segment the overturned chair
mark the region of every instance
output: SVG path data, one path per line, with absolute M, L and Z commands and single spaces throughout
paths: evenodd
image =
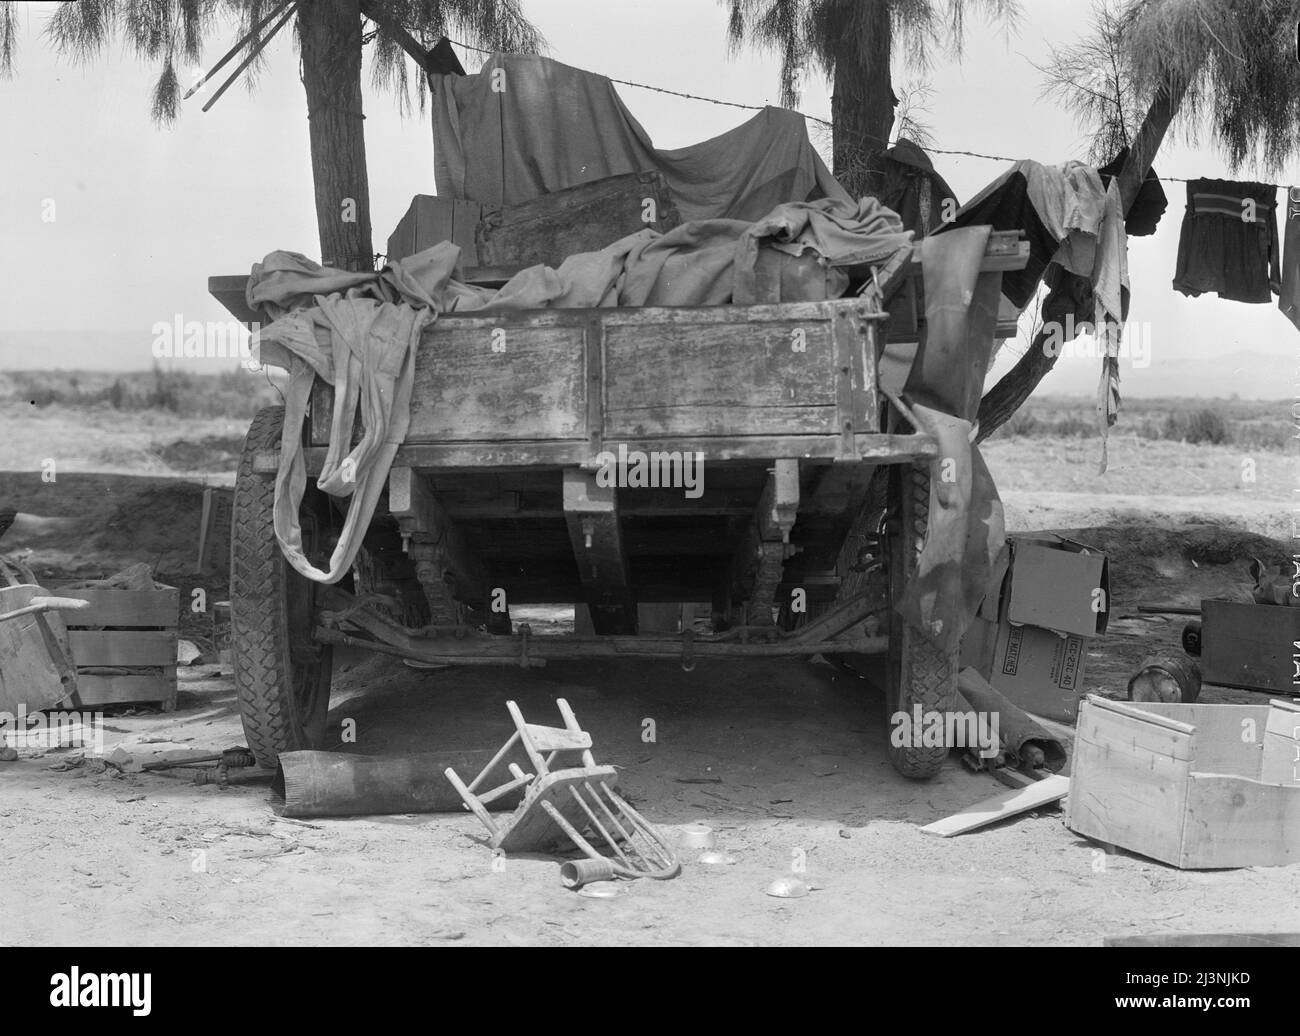
M 566 841 L 586 855 L 586 860 L 565 862 L 560 870 L 563 884 L 574 889 L 588 882 L 618 877 L 668 879 L 680 873 L 680 863 L 659 832 L 613 790 L 618 775 L 614 767 L 595 764 L 590 734 L 582 730 L 566 700 L 556 699 L 565 726 L 551 727 L 527 723 L 514 700 L 506 705 L 517 730 L 468 786 L 450 767 L 444 773 L 468 807 L 490 832 L 490 846 L 502 852 L 552 851 L 564 847 Z M 523 801 L 507 819 L 493 819 L 487 806 L 519 788 L 525 789 Z M 517 746 L 523 749 L 536 773 L 526 773 L 516 762 L 503 763 Z M 504 769 L 510 778 L 482 792 L 491 775 Z M 611 855 L 605 855 L 593 842 L 601 843 Z

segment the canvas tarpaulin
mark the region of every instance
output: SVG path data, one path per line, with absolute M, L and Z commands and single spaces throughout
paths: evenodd
M 664 176 L 683 221 L 723 218 L 754 221 L 780 203 L 832 198 L 850 200 L 811 145 L 801 114 L 769 106 L 741 125 L 708 141 L 675 150 L 657 150 L 645 130 L 628 110 L 609 79 L 538 56 L 496 54 L 475 75 L 433 77 L 433 126 L 437 195 L 492 205 L 513 205 L 578 184 L 625 173 L 658 171 Z

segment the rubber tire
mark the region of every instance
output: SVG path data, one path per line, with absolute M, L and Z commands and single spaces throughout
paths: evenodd
M 890 647 L 886 701 L 887 733 L 893 734 L 892 716 L 900 712 L 911 715 L 915 705 L 920 705 L 923 713 L 946 712 L 955 708 L 958 698 L 957 683 L 958 653 L 941 651 L 921 632 L 903 620 L 897 609 L 907 580 L 914 574 L 928 523 L 930 503 L 929 465 L 915 462 L 894 467 L 890 473 L 898 503 L 898 519 L 888 541 L 890 606 Z M 895 747 L 891 736 L 888 746 L 890 762 L 898 773 L 910 779 L 928 780 L 940 772 L 949 753 L 949 747 Z
M 231 540 L 231 628 L 237 701 L 247 742 L 260 767 L 275 768 L 280 752 L 319 748 L 323 743 L 332 674 L 332 652 L 329 646 L 310 642 L 311 618 L 317 585 L 298 574 L 285 560 L 273 531 L 275 476 L 253 472 L 253 458 L 258 452 L 279 449 L 285 408 L 276 406 L 259 410 L 247 433 L 236 477 Z M 309 479 L 301 512 L 304 552 L 310 556 L 320 551 L 331 511 L 328 502 Z

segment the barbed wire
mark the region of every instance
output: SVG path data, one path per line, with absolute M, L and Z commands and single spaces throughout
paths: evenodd
M 604 76 L 611 82 L 622 85 L 718 105 L 746 110 L 761 111 L 768 106 L 748 104 L 724 100 L 627 80 Z M 947 149 L 933 146 L 922 149 L 927 153 L 969 157 L 980 159 L 1013 163 L 1022 160 L 1014 157 L 956 149 Z M 1154 179 L 1164 182 L 1190 183 L 1199 178 L 1187 178 L 1172 176 L 1148 175 L 1147 180 Z M 449 42 L 468 50 L 489 55 L 497 52 L 467 44 L 457 40 L 448 38 Z M 799 115 L 808 120 L 833 128 L 831 121 L 801 111 L 793 110 Z M 887 144 L 891 141 L 869 134 L 864 134 L 868 139 Z M 1276 189 L 1289 189 L 1287 184 L 1262 184 Z

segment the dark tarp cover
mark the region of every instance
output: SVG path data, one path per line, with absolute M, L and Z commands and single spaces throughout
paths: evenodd
M 743 124 L 715 138 L 677 150 L 658 150 L 622 101 L 609 79 L 538 56 L 494 54 L 476 75 L 433 77 L 433 126 L 437 195 L 492 205 L 512 205 L 582 183 L 625 173 L 657 170 L 665 177 L 683 221 L 723 218 L 756 222 L 781 203 L 833 198 L 851 201 L 812 146 L 801 114 L 769 106 Z

